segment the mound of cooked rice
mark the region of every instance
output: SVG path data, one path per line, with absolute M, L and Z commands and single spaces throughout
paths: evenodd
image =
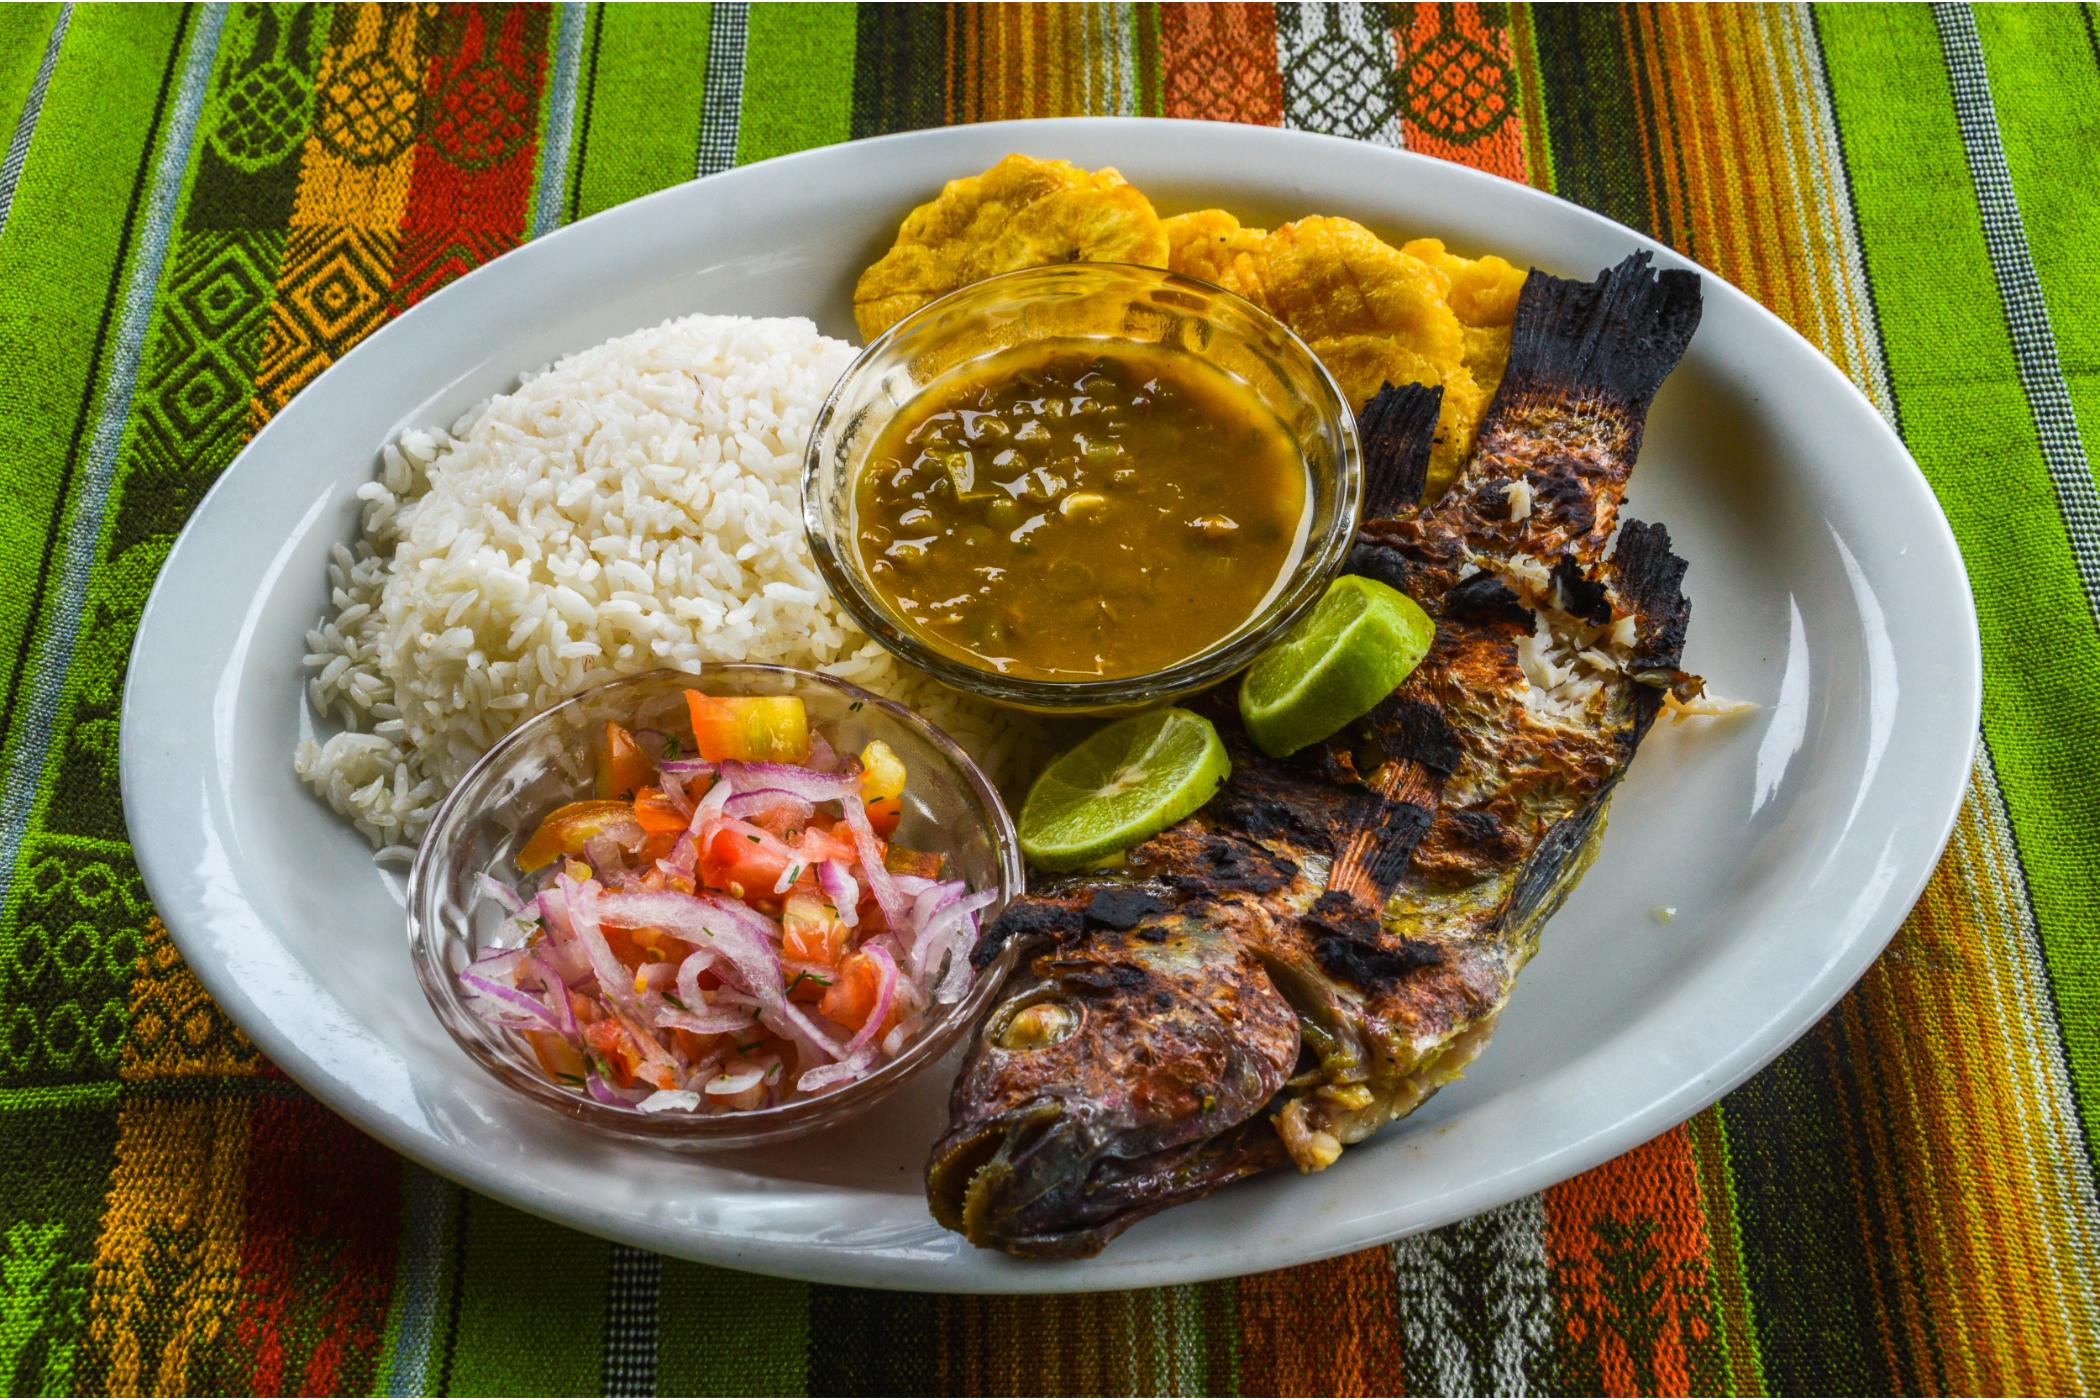
M 298 747 L 297 773 L 376 845 L 416 840 L 450 787 L 506 730 L 579 689 L 615 674 L 745 659 L 822 669 L 923 711 L 1001 777 L 1018 734 L 1008 715 L 906 670 L 850 623 L 816 573 L 803 536 L 799 493 L 803 451 L 822 400 L 855 351 L 816 332 L 810 321 L 695 315 L 627 335 L 565 358 L 442 431 L 410 431 L 384 449 L 380 478 L 361 487 L 362 530 L 353 547 L 337 546 L 330 570 L 333 614 L 308 634 L 309 699 L 340 731 Z

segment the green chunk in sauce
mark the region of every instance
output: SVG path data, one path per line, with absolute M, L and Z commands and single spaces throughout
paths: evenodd
M 937 651 L 1007 675 L 1043 679 L 1116 678 L 1156 671 L 1204 651 L 1252 617 L 1295 563 L 1304 544 L 1308 476 L 1293 434 L 1244 385 L 1184 351 L 1112 342 L 1070 340 L 1016 347 L 966 366 L 929 385 L 882 430 L 856 483 L 856 533 L 864 569 L 889 607 Z

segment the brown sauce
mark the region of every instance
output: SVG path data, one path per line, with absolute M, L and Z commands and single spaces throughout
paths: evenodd
M 882 429 L 856 484 L 856 534 L 864 569 L 880 596 L 934 649 L 1007 675 L 1044 679 L 1114 678 L 1151 672 L 1203 652 L 1255 615 L 1303 548 L 1307 471 L 1292 434 L 1246 387 L 1186 352 L 1123 343 L 1071 340 L 1016 347 L 969 365 L 928 386 Z

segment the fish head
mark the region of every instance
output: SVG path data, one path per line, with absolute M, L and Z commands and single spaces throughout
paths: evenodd
M 1259 1114 L 1291 1073 L 1300 1051 L 1296 1016 L 1234 926 L 1236 920 L 1267 917 L 1252 901 L 1197 901 L 1139 920 L 1128 929 L 1094 927 L 1084 937 L 1038 953 L 978 1029 L 952 1097 L 949 1130 L 935 1146 L 928 1172 L 929 1197 L 937 1219 L 982 1246 L 1038 1256 L 1087 1256 L 1143 1216 L 1282 1161 L 1281 1141 Z

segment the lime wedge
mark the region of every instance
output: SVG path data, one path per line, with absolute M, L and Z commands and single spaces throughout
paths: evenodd
M 1434 624 L 1412 599 L 1378 580 L 1345 574 L 1334 580 L 1313 610 L 1256 660 L 1241 680 L 1238 705 L 1250 736 L 1265 753 L 1279 757 L 1331 736 L 1389 696 L 1420 662 L 1433 640 Z
M 1048 765 L 1031 786 L 1018 817 L 1019 842 L 1027 859 L 1046 871 L 1066 871 L 1090 865 L 1149 838 L 1202 807 L 1229 775 L 1231 763 L 1212 723 L 1184 709 L 1167 708 L 1122 719 L 1099 730 Z

